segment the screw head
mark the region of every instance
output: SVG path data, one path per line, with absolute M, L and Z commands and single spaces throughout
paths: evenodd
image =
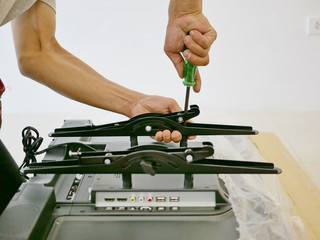
M 187 154 L 189 155 L 186 155 L 186 159 L 188 163 L 192 162 L 193 160 L 193 156 L 191 154 Z
M 147 132 L 151 132 L 152 128 L 152 127 L 148 125 L 148 126 L 145 127 L 145 131 Z

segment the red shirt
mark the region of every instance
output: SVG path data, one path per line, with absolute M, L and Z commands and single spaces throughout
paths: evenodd
M 0 78 L 0 127 L 1 129 L 2 119 L 2 110 L 1 101 L 1 97 L 4 91 L 5 91 L 5 87 L 2 81 L 1 80 Z
M 0 99 L 2 95 L 5 90 L 5 87 L 1 79 L 0 80 Z

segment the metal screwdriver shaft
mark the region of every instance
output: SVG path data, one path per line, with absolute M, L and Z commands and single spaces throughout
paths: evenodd
M 191 87 L 187 87 L 186 90 L 185 100 L 184 111 L 185 115 L 186 114 L 188 110 L 189 102 L 190 88 Z

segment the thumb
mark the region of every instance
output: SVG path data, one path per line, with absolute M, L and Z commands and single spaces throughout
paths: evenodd
M 168 106 L 170 113 L 174 112 L 178 112 L 182 111 L 182 109 L 174 99 L 170 99 L 169 105 Z

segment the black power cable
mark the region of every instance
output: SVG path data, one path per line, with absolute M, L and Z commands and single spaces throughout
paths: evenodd
M 59 144 L 51 146 L 40 151 L 38 151 L 38 150 L 41 145 L 43 141 L 43 139 L 39 134 L 38 130 L 35 128 L 30 126 L 26 126 L 22 131 L 22 137 L 23 151 L 25 152 L 25 156 L 23 161 L 19 168 L 19 171 L 20 175 L 27 179 L 30 179 L 20 170 L 26 167 L 31 163 L 35 163 L 37 162 L 36 157 L 36 155 L 38 155 L 48 152 L 48 151 L 56 148 L 60 148 L 62 146 L 69 146 L 78 149 L 78 150 L 83 149 L 94 151 L 98 150 L 88 145 L 78 142 L 72 142 Z
M 22 138 L 23 150 L 26 154 L 24 159 L 23 162 L 19 168 L 19 171 L 21 175 L 28 179 L 26 175 L 21 172 L 21 169 L 28 165 L 32 162 L 36 162 L 36 158 L 35 155 L 40 154 L 37 151 L 42 143 L 43 142 L 43 138 L 39 136 L 39 132 L 34 127 L 28 126 L 29 127 L 25 127 L 22 131 Z

